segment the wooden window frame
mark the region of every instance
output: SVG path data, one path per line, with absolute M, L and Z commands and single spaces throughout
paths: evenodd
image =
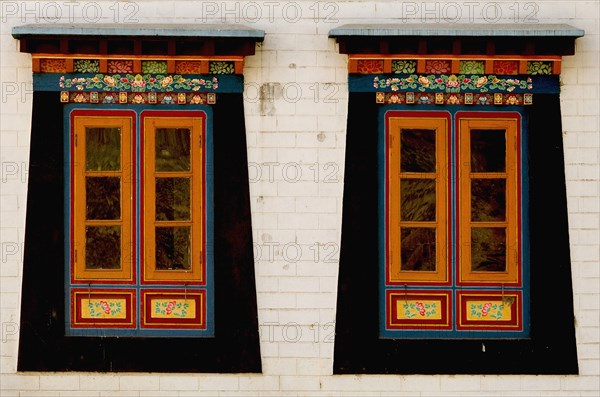
M 475 111 L 399 110 L 394 107 L 381 111 L 382 119 L 380 141 L 380 165 L 384 171 L 380 176 L 380 203 L 382 203 L 380 232 L 385 239 L 381 247 L 384 254 L 381 260 L 385 275 L 381 280 L 380 304 L 384 313 L 380 321 L 382 338 L 406 337 L 424 339 L 448 338 L 455 339 L 480 337 L 499 338 L 523 338 L 529 336 L 529 293 L 528 258 L 523 257 L 524 231 L 522 224 L 522 207 L 529 199 L 522 194 L 522 158 L 521 115 L 518 111 Z M 436 271 L 402 270 L 399 259 L 402 246 L 400 229 L 402 227 L 436 227 Z M 401 220 L 401 196 L 400 181 L 405 178 L 436 178 L 436 221 L 405 222 Z M 403 129 L 436 130 L 436 173 L 400 172 L 401 159 L 400 134 Z M 471 231 L 472 227 L 497 227 L 506 229 L 506 269 L 501 271 L 471 270 Z M 505 146 L 504 171 L 471 173 L 470 132 L 474 130 L 504 130 Z M 471 183 L 473 179 L 505 179 L 505 218 L 501 221 L 479 222 L 471 219 Z M 491 307 L 502 307 L 502 314 L 493 313 L 498 319 L 487 318 L 487 312 L 479 313 L 472 307 L 481 303 L 475 298 L 483 295 Z M 448 323 L 439 324 L 439 312 L 448 313 Z M 439 299 L 438 293 L 447 295 L 447 300 Z M 418 294 L 422 302 L 411 299 Z M 429 306 L 423 306 L 425 301 L 432 302 Z M 415 306 L 421 307 L 415 313 Z
M 204 203 L 204 172 L 203 168 L 205 148 L 203 128 L 204 122 L 202 117 L 155 116 L 142 114 L 142 124 L 144 160 L 144 213 L 143 217 L 144 227 L 144 237 L 143 278 L 144 282 L 165 282 L 202 284 L 205 282 L 204 257 L 205 253 L 204 244 L 205 226 Z M 190 221 L 160 221 L 166 226 L 191 226 L 191 241 L 192 261 L 190 270 L 155 270 L 155 227 L 157 223 L 155 219 L 155 180 L 161 177 L 177 177 L 185 176 L 191 178 L 190 207 L 191 217 Z M 189 128 L 191 134 L 190 172 L 155 172 L 155 128 Z
M 520 173 L 520 152 L 518 119 L 509 117 L 505 118 L 477 118 L 471 117 L 463 118 L 459 116 L 457 123 L 459 138 L 459 196 L 458 200 L 460 225 L 458 242 L 460 240 L 459 256 L 458 283 L 493 284 L 518 284 L 520 280 L 520 267 L 521 244 L 519 235 L 520 215 L 520 185 L 517 178 Z M 482 227 L 504 227 L 506 231 L 506 270 L 497 272 L 476 272 L 471 270 L 471 228 L 475 225 Z M 471 129 L 486 130 L 492 130 L 505 129 L 506 139 L 505 172 L 470 173 L 470 133 Z M 501 178 L 506 180 L 506 219 L 502 222 L 471 222 L 471 181 L 475 178 L 482 179 Z
M 131 282 L 134 278 L 134 267 L 132 207 L 134 187 L 130 168 L 133 162 L 132 141 L 135 128 L 134 115 L 99 115 L 89 115 L 73 116 L 71 123 L 71 137 L 72 157 L 71 178 L 73 182 L 71 188 L 71 210 L 72 214 L 71 225 L 72 242 L 71 257 L 72 268 L 71 277 L 73 282 L 102 281 Z M 94 270 L 86 269 L 85 253 L 86 249 L 86 227 L 89 225 L 107 226 L 114 225 L 121 226 L 121 268 L 117 270 L 108 269 Z M 86 176 L 120 176 L 121 206 L 121 220 L 86 220 Z M 86 131 L 88 127 L 94 128 L 111 127 L 117 127 L 121 129 L 120 171 L 86 171 Z
M 447 117 L 431 117 L 395 116 L 387 119 L 388 151 L 387 155 L 388 167 L 386 168 L 388 189 L 387 230 L 388 239 L 387 244 L 387 271 L 389 283 L 398 283 L 426 281 L 433 281 L 443 283 L 449 282 L 448 239 L 447 233 L 448 201 L 448 189 L 447 178 L 449 121 Z M 436 228 L 436 271 L 407 271 L 401 269 L 401 253 L 400 230 L 402 226 L 415 227 L 427 226 Z M 402 129 L 432 129 L 436 131 L 436 172 L 428 173 L 400 172 L 401 159 L 400 134 Z M 436 183 L 436 212 L 435 221 L 426 222 L 418 221 L 402 221 L 400 214 L 401 200 L 400 183 L 402 179 L 414 179 L 421 178 L 434 179 Z

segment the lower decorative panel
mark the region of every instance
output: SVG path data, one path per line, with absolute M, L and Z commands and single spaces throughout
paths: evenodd
M 459 292 L 457 295 L 458 315 L 457 330 L 504 330 L 521 331 L 523 328 L 521 308 L 522 304 L 522 295 L 520 291 L 510 292 L 511 293 L 481 292 Z
M 143 290 L 141 293 L 142 304 L 141 321 L 141 328 L 195 329 L 203 330 L 207 328 L 206 314 L 206 290 L 179 291 L 163 290 Z
M 411 329 L 415 330 L 432 329 L 452 329 L 450 305 L 451 299 L 450 292 L 408 291 L 398 290 L 388 290 L 386 298 L 387 303 L 386 307 L 387 329 Z
M 101 290 L 71 289 L 71 328 L 134 328 L 136 316 L 135 290 Z

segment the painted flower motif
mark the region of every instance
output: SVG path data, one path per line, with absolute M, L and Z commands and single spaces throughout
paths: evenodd
M 431 102 L 430 98 L 426 95 L 424 94 L 418 97 L 418 102 L 422 104 L 430 104 Z
M 169 85 L 173 82 L 173 77 L 171 76 L 166 76 L 161 82 L 162 87 L 165 87 Z
M 103 309 L 105 314 L 110 314 L 111 310 L 110 306 L 109 305 L 106 301 L 100 301 L 100 304 L 102 308 Z
M 506 104 L 514 105 L 519 103 L 518 98 L 514 95 L 512 95 L 508 97 L 506 101 L 508 103 Z
M 114 96 L 110 95 L 106 95 L 104 99 L 103 98 L 103 103 L 115 103 L 115 99 Z
M 112 87 L 114 87 L 116 82 L 114 78 L 110 76 L 105 76 L 103 80 L 106 84 Z
M 167 315 L 171 315 L 176 304 L 176 301 L 170 301 L 167 305 L 166 310 L 165 308 L 166 312 Z
M 448 99 L 447 103 L 448 102 L 450 104 L 455 104 L 459 103 L 459 98 L 455 95 L 451 95 Z
M 200 104 L 204 103 L 200 95 L 194 95 L 191 100 L 191 103 L 196 104 Z
M 450 72 L 451 66 L 449 61 L 447 60 L 428 60 L 425 67 L 427 72 L 429 73 L 442 74 Z
M 417 309 L 419 310 L 419 314 L 422 316 L 425 316 L 426 312 L 423 303 L 419 302 L 416 302 Z
M 145 103 L 143 96 L 139 94 L 138 94 L 133 97 L 132 102 L 135 103 L 140 104 Z
M 469 78 L 465 77 L 464 79 L 463 77 L 463 84 L 467 84 L 471 82 L 472 80 Z
M 420 76 L 418 79 L 418 82 L 422 85 L 426 87 L 428 87 L 430 83 L 430 82 L 428 78 L 424 76 Z
M 147 84 L 146 83 L 143 78 L 140 74 L 137 74 L 131 83 L 132 87 L 143 87 Z
M 77 85 L 76 86 L 77 90 L 81 90 L 80 91 L 84 89 L 83 85 L 79 84 Z
M 490 307 L 491 309 L 492 304 L 488 302 L 489 303 L 484 304 L 481 313 L 483 317 L 487 316 L 489 312 Z
M 452 88 L 458 87 L 460 84 L 460 83 L 456 75 L 455 76 L 454 74 L 449 76 L 447 82 L 446 81 L 446 86 Z
M 400 102 L 400 99 L 398 95 L 394 94 L 389 97 L 389 102 L 395 104 Z
M 486 84 L 487 84 L 488 80 L 486 76 L 481 76 L 483 77 L 478 78 L 476 82 L 476 87 L 480 88 L 482 86 Z
M 86 102 L 86 99 L 84 95 L 82 94 L 78 94 L 73 98 L 74 102 L 81 103 Z

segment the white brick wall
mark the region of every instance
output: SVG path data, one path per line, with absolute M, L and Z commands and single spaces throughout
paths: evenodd
M 2 260 L 0 264 L 0 320 L 2 327 L 0 346 L 1 396 L 283 396 L 357 396 L 442 396 L 597 396 L 600 388 L 599 201 L 599 18 L 598 1 L 547 1 L 519 2 L 498 0 L 494 2 L 374 1 L 291 2 L 241 1 L 134 1 L 129 4 L 103 0 L 82 1 L 75 7 L 68 2 L 2 1 L 0 37 L 0 78 L 2 86 L 0 149 L 2 172 L 0 187 Z M 346 56 L 338 54 L 335 41 L 326 37 L 329 30 L 342 24 L 357 22 L 498 22 L 567 23 L 586 30 L 585 37 L 577 40 L 577 55 L 564 58 L 562 77 L 562 106 L 576 328 L 580 376 L 332 376 L 333 346 L 331 339 L 335 314 L 341 221 L 347 100 Z M 262 247 L 255 263 L 263 375 L 177 374 L 96 374 L 16 373 L 26 198 L 31 108 L 31 72 L 29 55 L 17 53 L 17 43 L 10 35 L 11 26 L 37 22 L 52 23 L 58 14 L 63 22 L 73 22 L 186 23 L 221 22 L 239 23 L 266 30 L 266 39 L 245 62 L 246 99 L 245 108 L 254 243 Z M 268 83 L 273 87 L 273 101 L 258 101 L 258 88 Z

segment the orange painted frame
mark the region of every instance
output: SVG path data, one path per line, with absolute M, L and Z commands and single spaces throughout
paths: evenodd
M 131 179 L 132 165 L 132 135 L 134 121 L 133 116 L 74 116 L 72 134 L 73 161 L 72 170 L 72 229 L 73 239 L 71 248 L 72 266 L 72 281 L 112 280 L 123 281 L 133 281 L 133 274 L 132 209 L 133 183 Z M 86 269 L 85 256 L 86 226 L 121 226 L 121 268 L 117 270 L 110 269 L 92 270 Z M 120 176 L 121 198 L 121 220 L 86 220 L 86 176 Z M 121 171 L 86 171 L 86 128 L 107 128 L 105 127 L 121 128 Z
M 459 252 L 459 282 L 505 284 L 517 284 L 520 279 L 520 265 L 519 208 L 518 202 L 519 144 L 518 140 L 519 130 L 519 124 L 517 118 L 462 118 L 458 119 L 459 137 L 459 198 L 459 210 L 460 228 L 459 239 L 460 243 Z M 476 272 L 471 270 L 471 230 L 473 226 L 486 227 L 501 227 L 506 228 L 506 271 L 500 272 Z M 470 173 L 470 133 L 471 129 L 488 130 L 504 129 L 506 133 L 506 149 L 505 172 Z M 506 180 L 506 220 L 502 222 L 471 222 L 471 181 L 473 177 L 484 179 L 489 178 L 502 178 Z
M 448 239 L 447 231 L 448 225 L 448 183 L 447 179 L 449 119 L 444 117 L 396 117 L 392 116 L 387 119 L 386 128 L 388 151 L 387 182 L 388 186 L 387 237 L 387 283 L 435 282 L 444 283 L 449 282 L 449 272 Z M 400 226 L 419 227 L 427 226 L 436 228 L 436 271 L 402 271 L 401 266 L 401 243 Z M 427 173 L 400 172 L 400 166 L 401 162 L 400 131 L 407 128 L 414 129 L 436 129 L 436 173 Z M 401 199 L 400 180 L 412 178 L 428 178 L 436 180 L 436 220 L 432 222 L 418 221 L 402 221 L 400 215 L 400 205 Z
M 203 209 L 204 202 L 203 189 L 204 180 L 203 161 L 205 141 L 203 131 L 204 119 L 200 117 L 157 117 L 143 117 L 144 185 L 144 216 L 144 246 L 143 277 L 144 281 L 173 282 L 185 282 L 200 283 L 204 282 L 203 255 L 203 236 L 205 217 Z M 190 210 L 192 218 L 188 221 L 160 221 L 165 226 L 191 226 L 191 246 L 192 256 L 191 270 L 156 270 L 155 251 L 155 231 L 156 223 L 155 182 L 158 175 L 162 177 L 187 177 L 191 178 Z M 191 135 L 190 172 L 155 172 L 155 128 L 190 128 Z

